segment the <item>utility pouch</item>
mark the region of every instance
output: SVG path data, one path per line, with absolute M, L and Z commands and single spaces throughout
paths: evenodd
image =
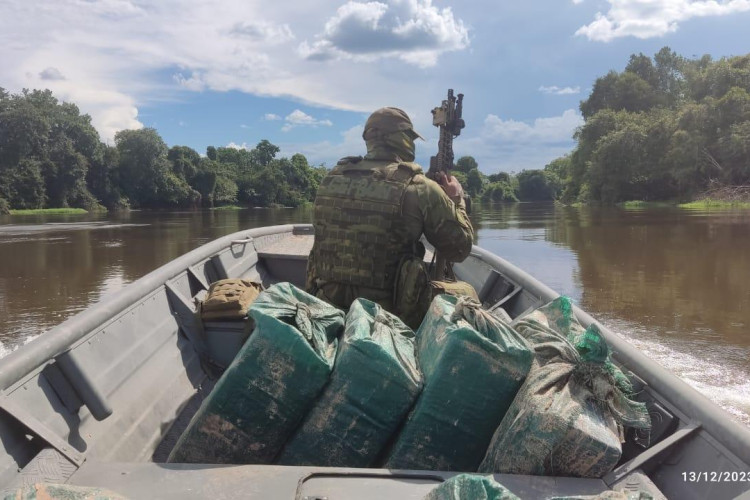
M 416 330 L 420 325 L 430 303 L 429 288 L 430 279 L 422 256 L 416 255 L 405 256 L 401 259 L 394 284 L 393 304 L 396 315 L 408 326 Z
M 433 281 L 435 280 L 429 282 L 429 290 L 430 300 L 436 296 L 442 294 L 446 294 L 458 297 L 469 297 L 479 302 L 478 295 L 476 291 L 472 285 L 463 281 Z
M 236 279 L 227 279 L 213 282 L 209 288 L 207 297 L 200 306 L 200 315 L 203 320 L 214 319 L 243 319 L 247 314 L 249 308 L 263 289 L 262 284 L 248 280 Z

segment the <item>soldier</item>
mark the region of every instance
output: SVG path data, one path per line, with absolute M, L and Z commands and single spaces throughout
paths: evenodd
M 444 176 L 439 184 L 425 177 L 419 165 L 415 163 L 415 138 L 423 138 L 415 132 L 407 114 L 398 108 L 389 107 L 376 110 L 367 120 L 363 134 L 367 149 L 366 157 L 346 157 L 339 161 L 319 186 L 314 208 L 315 242 L 309 258 L 307 273 L 307 291 L 346 311 L 356 298 L 362 297 L 373 301 L 402 317 L 409 326 L 419 325 L 411 311 L 427 282 L 421 261 L 425 250 L 419 241 L 422 234 L 448 261 L 461 262 L 469 255 L 473 239 L 473 229 L 466 212 L 460 183 L 452 176 Z

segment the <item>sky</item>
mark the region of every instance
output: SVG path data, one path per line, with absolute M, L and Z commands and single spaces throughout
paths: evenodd
M 666 45 L 687 58 L 708 54 L 716 58 L 750 53 L 750 0 L 535 0 L 517 1 L 393 0 L 371 1 L 166 0 L 150 2 L 127 0 L 0 0 L 0 86 L 14 93 L 24 88 L 50 88 L 60 100 L 74 102 L 90 116 L 103 141 L 113 145 L 117 130 L 154 126 L 168 145 L 188 145 L 204 155 L 207 145 L 251 148 L 264 138 L 279 146 L 285 157 L 301 151 L 311 163 L 332 166 L 340 157 L 366 153 L 361 134 L 367 115 L 379 107 L 394 106 L 404 109 L 426 140 L 417 143 L 417 161 L 426 166 L 437 149 L 438 130 L 432 126 L 430 110 L 445 98 L 448 87 L 464 94 L 465 131 L 453 142 L 456 156 L 473 155 L 484 174 L 539 168 L 574 148 L 573 133 L 583 122 L 578 106 L 588 95 L 596 79 L 611 70 L 623 70 L 631 53 L 652 55 Z

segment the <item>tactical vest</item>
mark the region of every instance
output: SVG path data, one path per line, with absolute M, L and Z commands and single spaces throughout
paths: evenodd
M 360 164 L 357 158 L 336 166 L 322 182 L 318 190 L 314 210 L 315 241 L 312 251 L 315 277 L 328 282 L 335 282 L 358 286 L 392 290 L 399 262 L 404 255 L 411 253 L 414 241 L 400 241 L 395 230 L 402 222 L 401 206 L 407 187 L 415 175 L 422 172 L 418 165 L 411 163 L 392 163 L 383 168 L 383 162 L 365 160 Z

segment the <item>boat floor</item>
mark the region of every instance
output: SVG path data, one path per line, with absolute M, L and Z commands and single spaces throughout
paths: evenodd
M 170 453 L 177 443 L 180 437 L 187 428 L 192 418 L 198 410 L 203 402 L 211 392 L 218 381 L 206 378 L 204 382 L 199 386 L 197 391 L 188 401 L 171 426 L 167 433 L 154 451 L 151 460 L 157 463 L 166 463 Z

